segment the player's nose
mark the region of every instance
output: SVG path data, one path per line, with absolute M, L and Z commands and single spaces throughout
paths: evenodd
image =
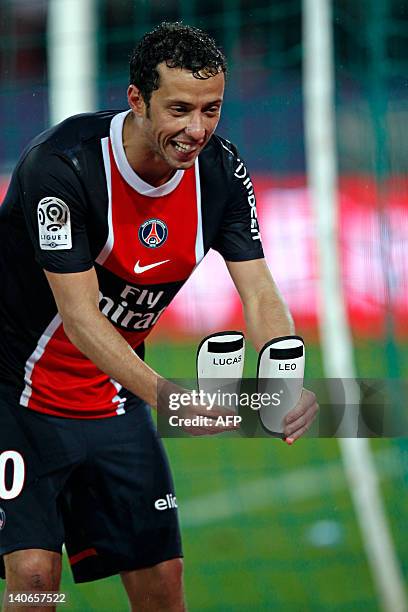
M 192 139 L 198 142 L 202 141 L 205 137 L 205 129 L 200 122 L 194 122 L 185 127 L 185 131 L 186 135 L 191 139 Z

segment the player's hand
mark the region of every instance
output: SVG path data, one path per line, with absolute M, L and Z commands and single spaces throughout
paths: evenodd
M 291 444 L 305 433 L 309 428 L 313 422 L 317 414 L 319 407 L 317 403 L 315 393 L 303 388 L 300 400 L 295 407 L 286 416 L 284 420 L 284 430 L 283 432 L 287 442 Z
M 183 430 L 193 436 L 213 435 L 233 430 L 239 429 L 239 425 L 234 418 L 238 414 L 233 410 L 217 406 L 210 407 L 204 403 L 197 405 L 193 402 L 190 405 L 181 407 L 177 413 L 180 419 L 184 419 L 182 425 Z
M 213 435 L 228 431 L 235 430 L 239 428 L 237 421 L 237 414 L 234 410 L 215 405 L 211 407 L 206 403 L 201 403 L 198 401 L 197 392 L 193 392 L 165 379 L 160 379 L 158 387 L 157 409 L 166 419 L 172 417 L 177 417 L 177 426 L 184 431 L 194 436 Z

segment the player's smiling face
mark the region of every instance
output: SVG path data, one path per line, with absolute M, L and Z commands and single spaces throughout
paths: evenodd
M 170 171 L 189 168 L 194 164 L 195 160 L 214 132 L 219 121 L 223 97 L 225 80 L 222 72 L 204 79 L 195 78 L 191 72 L 178 68 L 169 68 L 164 64 L 159 64 L 158 69 L 160 76 L 160 84 L 159 89 L 152 91 L 149 107 L 143 104 L 136 112 L 146 155 L 152 154 L 159 165 L 165 163 Z M 132 84 L 129 89 L 130 99 L 132 88 L 134 93 L 138 91 Z

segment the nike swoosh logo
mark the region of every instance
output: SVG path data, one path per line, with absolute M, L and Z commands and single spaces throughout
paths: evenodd
M 134 272 L 137 274 L 140 274 L 170 261 L 171 260 L 165 260 L 151 264 L 145 266 L 141 266 L 140 264 L 140 260 L 138 260 L 134 268 Z

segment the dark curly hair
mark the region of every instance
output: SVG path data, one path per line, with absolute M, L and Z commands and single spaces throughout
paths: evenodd
M 153 91 L 160 87 L 160 77 L 156 67 L 164 61 L 169 68 L 182 68 L 191 71 L 194 77 L 198 79 L 206 79 L 217 74 L 222 71 L 226 74 L 227 69 L 225 56 L 217 46 L 215 42 L 208 34 L 197 28 L 178 22 L 163 22 L 151 31 L 145 34 L 132 52 L 130 63 L 130 84 L 136 85 L 140 91 L 147 106 L 149 106 L 150 99 Z

